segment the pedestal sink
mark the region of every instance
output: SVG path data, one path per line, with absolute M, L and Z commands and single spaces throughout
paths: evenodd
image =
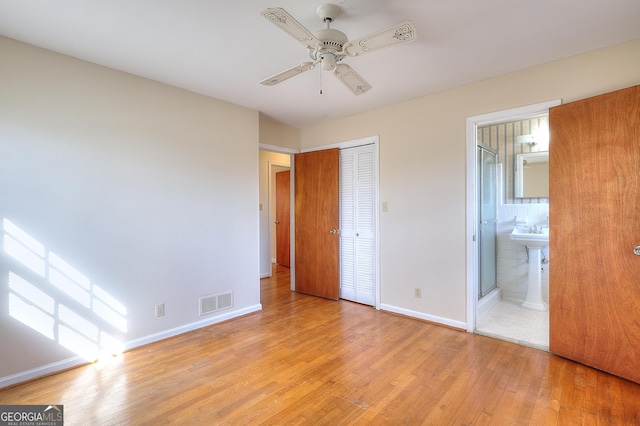
M 510 239 L 527 247 L 529 255 L 528 280 L 528 287 L 526 299 L 520 306 L 524 308 L 540 311 L 547 311 L 547 306 L 542 300 L 541 278 L 541 249 L 549 245 L 549 237 L 548 228 L 544 228 L 538 233 L 531 232 L 530 228 L 525 227 L 521 228 L 516 227 L 510 235 Z

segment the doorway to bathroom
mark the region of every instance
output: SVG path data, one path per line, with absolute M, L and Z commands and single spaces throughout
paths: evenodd
M 560 104 L 559 100 L 467 118 L 467 206 L 467 227 L 468 233 L 467 256 L 467 331 L 548 350 L 548 312 L 535 311 L 521 307 L 527 295 L 528 285 L 528 252 L 525 246 L 510 240 L 510 235 L 516 225 L 516 219 L 524 220 L 526 226 L 548 227 L 548 195 L 540 194 L 524 197 L 515 186 L 521 183 L 522 158 L 518 156 L 548 151 L 548 108 Z M 549 259 L 547 246 L 543 249 L 542 276 L 544 280 L 544 299 L 548 300 L 548 270 L 546 263 Z M 535 144 L 531 139 L 535 133 Z

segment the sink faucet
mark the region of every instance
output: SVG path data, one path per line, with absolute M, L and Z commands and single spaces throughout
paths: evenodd
M 542 232 L 542 228 L 537 225 L 534 225 L 530 227 L 530 233 L 535 234 L 541 234 Z

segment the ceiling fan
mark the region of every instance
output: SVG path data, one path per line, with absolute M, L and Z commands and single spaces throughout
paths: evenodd
M 288 12 L 281 8 L 269 8 L 263 11 L 262 15 L 295 38 L 308 49 L 308 54 L 313 61 L 303 63 L 259 82 L 267 86 L 272 86 L 314 68 L 317 64 L 321 64 L 323 70 L 330 71 L 356 95 L 364 94 L 373 87 L 348 65 L 340 62 L 347 56 L 358 56 L 403 43 L 410 42 L 416 39 L 417 33 L 414 25 L 410 20 L 364 37 L 349 41 L 348 37 L 341 31 L 331 28 L 330 25 L 339 14 L 341 10 L 339 6 L 331 4 L 318 6 L 316 12 L 317 16 L 327 25 L 313 34 L 292 17 Z

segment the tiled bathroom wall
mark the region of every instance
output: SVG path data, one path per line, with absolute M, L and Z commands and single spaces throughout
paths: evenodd
M 510 240 L 509 235 L 515 227 L 515 218 L 527 218 L 528 226 L 537 225 L 543 227 L 548 227 L 549 213 L 549 204 L 500 204 L 498 208 L 497 249 L 497 284 L 501 291 L 502 298 L 522 302 L 527 297 L 528 267 L 526 250 L 523 245 Z M 544 300 L 548 303 L 549 293 L 549 283 L 548 264 L 542 263 L 542 291 Z M 549 246 L 542 250 L 544 258 L 550 261 L 549 253 Z

